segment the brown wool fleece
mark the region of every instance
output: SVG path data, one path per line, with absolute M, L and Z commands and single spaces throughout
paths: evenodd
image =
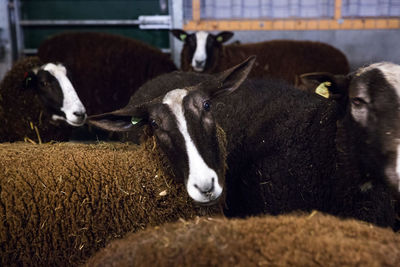
M 158 227 L 150 227 L 143 231 L 129 234 L 124 238 L 112 242 L 93 256 L 85 265 L 91 266 L 377 266 L 398 266 L 400 259 L 400 235 L 388 229 L 381 228 L 355 220 L 344 220 L 319 213 L 312 213 L 303 215 L 298 214 L 276 216 L 256 217 L 244 219 L 208 218 L 197 218 L 193 220 L 170 223 Z
M 68 139 L 70 132 L 72 128 L 64 122 L 58 121 L 52 121 L 50 115 L 46 110 L 36 93 L 31 89 L 27 89 L 23 87 L 24 77 L 25 73 L 43 64 L 38 57 L 28 57 L 19 61 L 13 65 L 12 69 L 8 71 L 4 78 L 0 84 L 0 119 L 1 123 L 0 130 L 0 142 L 7 142 L 20 141 L 27 137 L 36 143 L 54 140 L 64 141 Z
M 204 73 L 217 73 L 235 65 L 241 62 L 252 55 L 257 55 L 256 61 L 248 77 L 255 78 L 275 78 L 287 80 L 290 84 L 296 84 L 299 75 L 312 72 L 330 72 L 336 74 L 347 74 L 350 69 L 346 56 L 341 51 L 330 45 L 325 43 L 308 41 L 280 40 L 273 40 L 264 42 L 254 43 L 227 45 L 214 49 L 213 56 L 214 59 L 210 68 Z M 185 71 L 191 70 L 191 52 L 189 46 L 185 44 L 181 53 L 181 69 Z
M 179 218 L 191 219 L 198 215 L 220 214 L 221 207 L 198 207 L 191 202 L 183 185 L 178 185 L 170 178 L 168 165 L 155 147 L 153 139 L 149 139 L 140 146 L 125 144 L 103 143 L 92 145 L 69 143 L 61 143 L 38 145 L 22 143 L 0 144 L 0 242 L 1 266 L 23 265 L 28 266 L 75 266 L 82 263 L 91 255 L 111 240 L 122 237 L 125 233 L 135 231 L 167 222 L 175 221 Z
M 53 36 L 41 44 L 38 49 L 38 55 L 40 59 L 46 62 L 59 61 L 66 65 L 74 85 L 80 98 L 86 109 L 88 115 L 93 115 L 111 111 L 118 109 L 126 105 L 131 95 L 143 84 L 147 81 L 161 74 L 170 72 L 177 69 L 170 56 L 163 53 L 158 49 L 142 42 L 131 38 L 107 33 L 85 32 L 68 32 L 59 34 Z

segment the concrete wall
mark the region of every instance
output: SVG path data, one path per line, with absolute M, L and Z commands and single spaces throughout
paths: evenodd
M 389 61 L 400 64 L 400 29 L 398 30 L 350 30 L 328 31 L 236 31 L 233 40 L 239 40 L 244 43 L 266 41 L 264 40 L 281 39 L 308 40 L 320 41 L 328 43 L 338 48 L 345 53 L 350 63 L 352 70 L 364 65 L 379 61 Z

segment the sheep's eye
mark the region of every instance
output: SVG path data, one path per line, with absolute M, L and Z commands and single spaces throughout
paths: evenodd
M 48 86 L 48 82 L 44 81 L 41 81 L 40 84 L 42 87 L 47 87 Z
M 155 130 L 156 128 L 157 130 L 158 126 L 157 122 L 153 119 L 151 119 L 150 124 Z
M 203 108 L 205 111 L 209 111 L 211 107 L 211 105 L 209 101 L 207 100 L 203 102 Z
M 354 98 L 353 99 L 352 97 L 351 102 L 354 106 L 359 108 L 366 104 L 367 104 L 365 100 L 361 98 L 357 97 Z

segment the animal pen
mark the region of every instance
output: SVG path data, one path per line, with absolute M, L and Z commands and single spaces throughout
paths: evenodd
M 73 0 L 0 0 L 0 266 L 168 266 L 205 266 L 226 265 L 249 266 L 398 266 L 400 259 L 400 147 L 400 127 L 396 128 L 400 119 L 400 53 L 400 0 Z M 210 38 L 224 52 L 211 54 L 232 60 L 214 64 L 222 68 L 213 73 L 187 72 L 180 66 L 182 47 L 192 41 L 190 63 L 194 60 L 195 46 L 206 48 Z M 85 107 L 85 114 L 80 113 L 83 126 L 75 127 L 63 120 L 65 91 L 66 80 Z M 365 133 L 362 123 L 383 114 L 387 128 L 377 124 L 378 132 L 386 137 L 388 146 L 362 139 Z M 388 183 L 380 150 L 389 149 L 395 143 L 397 151 L 390 150 L 392 184 L 398 183 L 398 189 Z M 366 109 L 371 92 L 384 92 L 383 88 L 390 89 L 380 96 L 384 109 Z M 343 116 L 354 116 L 349 104 L 357 106 L 360 126 L 342 121 Z M 297 77 L 292 84 L 264 74 L 274 72 Z M 298 47 L 300 42 L 311 48 L 307 50 L 281 49 L 286 41 Z M 320 53 L 311 43 L 333 48 L 339 53 Z M 56 61 L 58 78 L 45 68 Z M 396 64 L 385 64 L 362 67 L 380 61 L 390 61 Z M 350 92 L 357 94 L 360 87 L 364 95 L 350 99 Z M 51 109 L 45 105 L 53 100 L 48 95 L 58 97 Z M 263 74 L 254 79 L 250 74 L 256 70 Z M 342 54 L 345 68 L 336 61 Z M 34 82 L 41 90 L 27 89 Z M 341 67 L 343 72 L 334 72 L 331 67 Z M 226 44 L 220 34 L 229 34 Z M 172 28 L 178 32 L 176 39 L 171 33 Z
M 230 0 L 174 0 L 172 4 L 172 28 L 181 28 L 188 31 L 222 31 L 226 30 L 235 31 L 236 38 L 243 42 L 255 42 L 274 39 L 304 39 L 328 42 L 341 49 L 349 58 L 353 68 L 378 60 L 362 47 L 366 42 L 375 47 L 396 47 L 400 37 L 394 37 L 396 30 L 400 29 L 400 0 L 370 0 L 366 1 L 354 0 Z M 382 59 L 390 61 L 400 58 L 398 52 L 393 52 L 389 55 L 383 52 Z M 171 44 L 172 51 L 180 51 L 180 44 L 172 39 Z M 174 55 L 175 62 L 179 62 L 179 55 Z M 382 36 L 378 38 L 372 38 L 372 34 Z

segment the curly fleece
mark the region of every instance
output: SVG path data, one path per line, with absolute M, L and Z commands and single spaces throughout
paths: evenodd
M 0 266 L 22 265 L 29 266 L 75 266 L 81 263 L 110 240 L 122 237 L 125 233 L 138 230 L 183 218 L 189 219 L 197 215 L 221 213 L 221 207 L 197 207 L 190 200 L 183 185 L 177 184 L 171 179 L 168 164 L 153 146 L 153 139 L 149 140 L 140 146 L 113 143 L 92 145 L 65 143 L 35 145 L 22 143 L 0 144 L 0 209 Z
M 152 227 L 140 232 L 129 234 L 123 239 L 112 242 L 92 257 L 85 265 L 90 267 L 97 266 L 377 266 L 397 266 L 400 261 L 400 234 L 355 220 L 342 220 L 336 217 L 314 212 L 310 214 L 296 214 L 276 216 L 254 217 L 243 219 L 207 218 L 199 218 L 188 221 L 183 220 L 158 227 Z

